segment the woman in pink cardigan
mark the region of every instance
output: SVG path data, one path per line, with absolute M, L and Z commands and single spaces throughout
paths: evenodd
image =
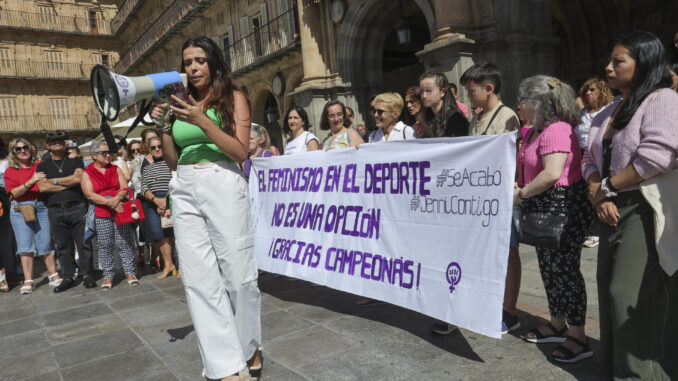
M 584 280 L 580 270 L 580 259 L 582 246 L 593 216 L 593 209 L 587 197 L 587 188 L 581 173 L 581 153 L 574 127 L 580 122 L 580 113 L 575 102 L 575 92 L 570 86 L 553 77 L 538 75 L 523 80 L 519 88 L 521 114 L 534 125 L 526 134 L 518 152 L 517 162 L 518 182 L 515 189 L 514 203 L 520 205 L 523 213 L 542 213 L 567 217 L 559 249 L 536 246 L 538 262 L 549 306 L 550 322 L 529 331 L 525 337 L 526 341 L 537 343 L 562 343 L 552 351 L 552 358 L 557 361 L 570 363 L 590 358 L 593 354 L 585 333 L 585 325 L 587 300 Z
M 639 183 L 676 168 L 678 149 L 678 94 L 668 88 L 671 84 L 663 46 L 657 37 L 647 32 L 632 32 L 621 39 L 613 49 L 610 62 L 606 68 L 607 78 L 611 88 L 621 91 L 623 98 L 618 99 L 593 119 L 589 136 L 589 145 L 581 168 L 590 188 L 589 195 L 598 217 L 602 221 L 597 272 L 599 300 L 601 341 L 599 346 L 605 372 L 616 379 L 644 379 L 661 380 L 678 379 L 678 273 L 668 275 L 660 268 L 655 241 L 654 212 L 639 190 Z M 675 194 L 661 197 L 675 198 Z

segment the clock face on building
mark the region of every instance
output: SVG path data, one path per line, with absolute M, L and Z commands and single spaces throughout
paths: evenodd
M 273 78 L 271 86 L 272 87 L 272 91 L 275 95 L 279 96 L 282 94 L 283 90 L 283 83 L 280 73 Z
M 344 16 L 346 8 L 345 4 L 343 0 L 334 0 L 331 4 L 330 13 L 331 19 L 333 23 L 337 23 L 341 22 Z

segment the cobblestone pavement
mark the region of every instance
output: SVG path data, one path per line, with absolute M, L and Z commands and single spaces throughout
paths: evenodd
M 265 363 L 262 380 L 526 380 L 602 380 L 597 361 L 592 359 L 571 365 L 557 365 L 547 359 L 555 344 L 539 346 L 522 341 L 519 337 L 549 314 L 534 251 L 531 247 L 520 247 L 523 270 L 519 308 L 522 328 L 497 340 L 461 329 L 446 337 L 433 336 L 428 330 L 433 318 L 387 304 L 367 307 L 356 306 L 357 296 L 297 280 L 265 273 L 260 278 Z M 44 272 L 36 278 L 37 290 L 31 295 L 20 295 L 18 285 L 7 294 L 0 294 L 0 380 L 69 380 L 201 380 L 201 365 L 195 334 L 187 308 L 183 288 L 179 279 L 156 280 L 152 273 L 141 278 L 141 287 L 130 287 L 124 282 L 116 284 L 111 291 L 89 290 L 80 285 L 61 294 L 52 294 Z M 596 249 L 584 249 L 582 267 L 588 290 L 588 333 L 593 346 L 597 346 L 599 335 L 597 301 L 595 282 Z

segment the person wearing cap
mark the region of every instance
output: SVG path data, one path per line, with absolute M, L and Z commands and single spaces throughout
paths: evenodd
M 96 283 L 91 275 L 92 269 L 92 251 L 90 245 L 84 241 L 85 225 L 85 218 L 88 208 L 80 186 L 81 175 L 84 169 L 84 164 L 82 158 L 71 158 L 67 156 L 65 143 L 66 135 L 64 131 L 59 130 L 49 132 L 46 137 L 46 146 L 50 153 L 50 157 L 38 164 L 37 171 L 46 173 L 45 179 L 38 182 L 38 190 L 45 195 L 51 231 L 54 238 L 55 249 L 61 268 L 62 283 L 53 290 L 57 293 L 67 290 L 75 285 L 73 264 L 71 258 L 71 244 L 75 242 L 79 256 L 79 272 L 83 279 L 84 287 L 89 288 L 96 288 Z

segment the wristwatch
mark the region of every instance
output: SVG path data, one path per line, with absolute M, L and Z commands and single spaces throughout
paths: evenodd
M 605 194 L 606 198 L 610 198 L 615 197 L 619 194 L 617 194 L 617 189 L 613 187 L 608 176 L 601 181 L 601 189 Z
M 58 178 L 54 178 L 53 177 L 52 182 L 54 185 L 58 185 Z

